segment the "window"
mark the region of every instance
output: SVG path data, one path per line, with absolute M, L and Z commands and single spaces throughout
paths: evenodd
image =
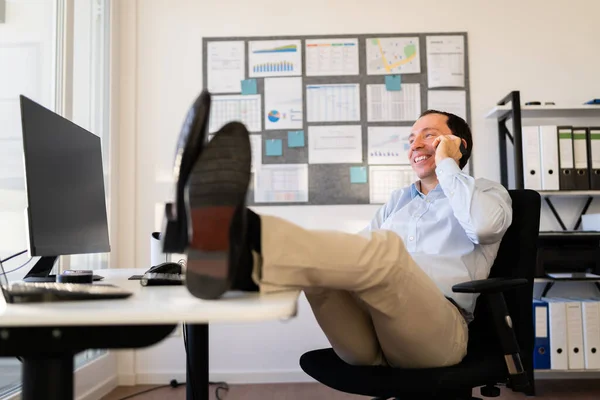
M 50 109 L 55 111 L 102 138 L 107 206 L 110 206 L 110 164 L 108 118 L 108 59 L 109 51 L 108 0 L 6 0 L 5 21 L 0 24 L 0 222 L 0 258 L 4 258 L 27 248 L 25 208 L 26 201 L 19 101 L 19 95 L 23 94 Z M 17 359 L 0 358 L 0 397 L 20 386 L 21 365 Z M 60 257 L 61 268 L 95 269 L 108 267 L 109 258 L 106 253 Z M 80 353 L 74 361 L 77 369 L 107 352 L 102 350 Z M 24 254 L 5 263 L 4 267 L 9 272 L 28 261 L 28 255 Z M 20 280 L 29 270 L 35 259 L 27 265 L 8 275 L 9 280 Z

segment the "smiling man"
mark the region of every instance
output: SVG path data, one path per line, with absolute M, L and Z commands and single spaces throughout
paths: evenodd
M 409 139 L 408 159 L 419 180 L 406 188 L 398 188 L 378 211 L 367 228 L 359 234 L 330 231 L 310 231 L 282 219 L 270 216 L 259 216 L 244 206 L 250 175 L 250 147 L 248 133 L 242 124 L 231 123 L 220 130 L 202 152 L 189 179 L 189 220 L 193 230 L 188 258 L 188 289 L 198 297 L 217 298 L 227 289 L 258 290 L 264 293 L 286 290 L 304 290 L 318 322 L 338 355 L 348 363 L 356 365 L 387 365 L 408 368 L 442 367 L 459 363 L 466 354 L 469 323 L 473 317 L 476 295 L 452 293 L 451 287 L 457 283 L 486 278 L 494 261 L 502 238 L 512 221 L 512 209 L 509 194 L 500 184 L 484 179 L 475 179 L 462 171 L 471 154 L 472 140 L 470 128 L 464 120 L 452 114 L 427 110 L 413 125 Z

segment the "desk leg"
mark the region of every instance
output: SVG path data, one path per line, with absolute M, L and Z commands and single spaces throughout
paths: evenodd
M 186 387 L 186 400 L 209 400 L 209 329 L 208 324 L 186 324 L 187 354 Z
M 54 357 L 50 356 L 42 357 L 24 357 L 22 369 L 22 400 L 73 400 L 74 396 L 73 376 L 74 363 L 72 354 L 61 354 Z

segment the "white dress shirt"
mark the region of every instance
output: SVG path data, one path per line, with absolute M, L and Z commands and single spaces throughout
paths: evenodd
M 477 295 L 452 293 L 452 286 L 462 282 L 487 278 L 498 251 L 501 239 L 512 222 L 512 201 L 507 191 L 501 184 L 485 179 L 476 179 L 464 173 L 453 159 L 447 158 L 437 164 L 436 173 L 439 184 L 426 195 L 422 194 L 414 183 L 410 186 L 394 191 L 387 203 L 380 208 L 366 230 L 384 229 L 393 231 L 402 238 L 407 249 L 415 261 L 431 278 L 447 298 L 451 299 L 462 308 L 470 322 L 475 306 Z

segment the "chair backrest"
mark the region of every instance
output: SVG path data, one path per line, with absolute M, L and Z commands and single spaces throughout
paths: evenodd
M 522 361 L 525 369 L 532 374 L 533 338 L 533 332 L 532 309 L 534 276 L 536 263 L 541 207 L 541 199 L 538 192 L 531 190 L 508 190 L 512 200 L 513 215 L 512 223 L 502 239 L 498 254 L 490 273 L 490 277 L 523 278 L 528 279 L 528 284 L 517 289 L 507 291 L 504 295 L 508 310 L 513 322 L 513 326 L 521 352 Z M 475 311 L 475 318 L 470 327 L 469 353 L 502 355 L 499 341 L 484 296 L 479 296 Z

